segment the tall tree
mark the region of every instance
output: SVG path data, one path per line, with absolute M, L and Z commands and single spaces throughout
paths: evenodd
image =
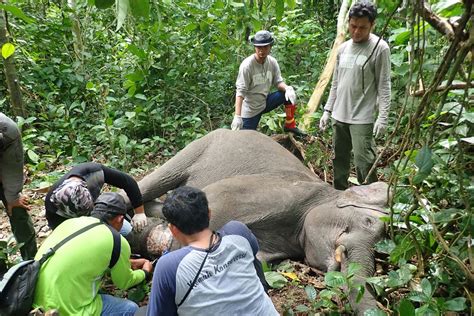
M 14 115 L 26 117 L 26 113 L 23 102 L 20 87 L 19 81 L 13 55 L 11 55 L 3 59 L 4 65 L 4 71 L 8 89 L 10 94 L 10 97 L 12 108 Z M 8 22 L 6 13 L 3 9 L 0 12 L 0 46 L 3 47 L 7 43 L 9 43 Z

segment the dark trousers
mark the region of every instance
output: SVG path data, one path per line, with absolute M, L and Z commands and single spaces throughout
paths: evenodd
M 332 118 L 333 132 L 333 140 L 334 156 L 333 160 L 334 178 L 334 188 L 340 190 L 344 190 L 348 188 L 348 180 L 350 172 L 351 150 L 354 154 L 354 162 L 356 169 L 357 177 L 359 184 L 363 184 L 364 181 L 375 160 L 376 155 L 375 150 L 375 145 L 373 137 L 373 124 L 349 124 L 337 121 Z M 375 170 L 368 179 L 367 184 L 378 181 Z
M 36 239 L 35 240 L 36 235 L 33 224 L 31 218 L 26 209 L 19 207 L 14 207 L 12 210 L 12 216 L 8 215 L 12 230 L 14 236 L 17 242 L 23 244 L 20 248 L 21 255 L 24 260 L 33 259 L 36 254 L 37 250 Z M 5 206 L 7 208 L 7 202 L 4 193 L 3 187 L 0 183 L 0 198 Z
M 249 118 L 242 118 L 243 122 L 242 129 L 247 129 L 256 130 L 262 115 L 269 112 L 282 105 L 286 103 L 285 97 L 285 93 L 280 91 L 276 91 L 268 95 L 266 101 L 266 106 L 264 110 L 260 113 L 253 117 Z

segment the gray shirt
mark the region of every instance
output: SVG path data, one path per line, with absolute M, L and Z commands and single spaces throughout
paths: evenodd
M 20 132 L 15 122 L 5 115 L 0 112 L 0 131 L 3 143 L 3 149 L 0 149 L 0 183 L 2 184 L 5 196 L 7 202 L 12 202 L 19 198 L 23 187 L 23 149 Z
M 375 49 L 374 53 L 362 70 L 362 68 L 376 45 L 379 37 L 371 33 L 367 42 L 359 43 L 354 43 L 352 39 L 347 41 L 342 44 L 339 50 L 335 69 L 333 75 L 332 85 L 328 99 L 324 109 L 332 112 L 332 117 L 338 121 L 350 124 L 368 124 L 373 123 L 376 111 L 376 105 L 378 105 L 379 118 L 383 124 L 387 124 L 391 95 L 390 66 L 390 52 L 388 44 L 383 40 L 380 41 Z
M 244 60 L 241 64 L 236 82 L 236 96 L 240 96 L 244 98 L 242 106 L 241 115 L 244 118 L 250 118 L 255 116 L 262 112 L 265 109 L 267 96 L 272 86 L 277 87 L 279 83 L 284 81 L 281 75 L 280 68 L 276 59 L 271 56 L 267 56 L 263 64 L 259 64 L 256 59 L 254 54 Z

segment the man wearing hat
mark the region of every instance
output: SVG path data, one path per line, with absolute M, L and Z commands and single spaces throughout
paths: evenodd
M 236 90 L 235 113 L 231 126 L 232 130 L 247 129 L 256 130 L 262 114 L 269 112 L 274 109 L 283 104 L 285 105 L 286 118 L 284 128 L 284 132 L 291 132 L 299 136 L 306 135 L 302 131 L 297 128 L 294 117 L 296 105 L 296 95 L 293 87 L 286 85 L 281 75 L 280 68 L 276 59 L 269 55 L 274 41 L 271 33 L 265 30 L 257 32 L 251 40 L 255 49 L 255 54 L 248 57 L 241 63 L 236 83 Z M 279 90 L 269 94 L 270 90 L 273 85 Z
M 104 223 L 89 229 L 65 243 L 61 248 L 42 265 L 35 291 L 34 307 L 46 310 L 57 309 L 60 315 L 133 315 L 138 308 L 137 304 L 129 300 L 98 293 L 103 276 L 110 266 L 110 276 L 114 285 L 121 289 L 127 289 L 141 283 L 145 278 L 150 277 L 153 269 L 152 265 L 147 259 L 130 259 L 131 252 L 130 247 L 125 238 L 117 233 L 121 229 L 126 213 L 126 206 L 123 198 L 120 194 L 108 192 L 101 195 L 95 202 L 91 217 L 81 217 L 69 219 L 60 224 L 43 243 L 36 256 L 37 261 L 41 258 L 43 254 L 73 233 L 93 223 L 99 222 Z M 116 261 L 113 262 L 114 239 L 117 240 L 117 235 L 120 241 L 119 257 L 115 256 Z

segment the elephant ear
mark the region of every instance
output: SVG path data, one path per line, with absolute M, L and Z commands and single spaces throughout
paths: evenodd
M 385 213 L 384 207 L 387 205 L 389 196 L 388 185 L 383 182 L 376 182 L 369 185 L 364 185 L 351 187 L 343 192 L 340 196 L 336 203 L 337 207 L 341 208 L 349 206 L 372 209 L 380 212 Z

